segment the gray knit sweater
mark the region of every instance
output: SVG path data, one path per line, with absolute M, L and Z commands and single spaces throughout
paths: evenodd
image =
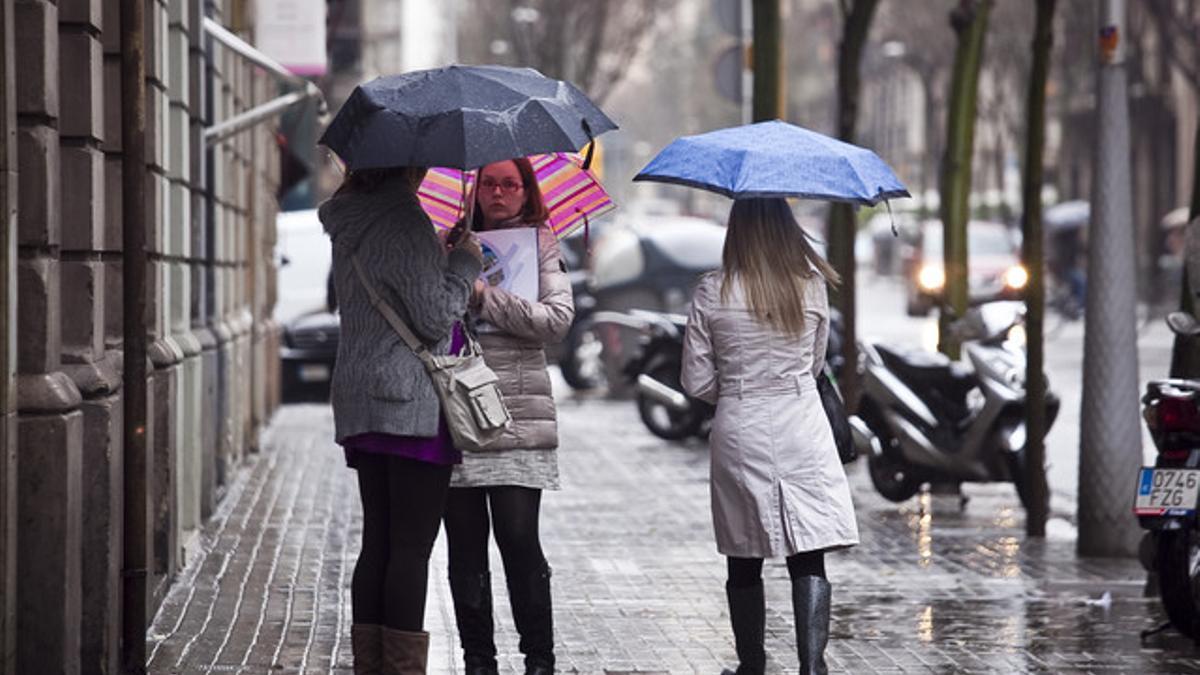
M 455 250 L 447 256 L 413 191 L 399 178 L 370 194 L 347 194 L 335 196 L 320 206 L 319 216 L 333 244 L 333 272 L 341 319 L 341 336 L 331 385 L 336 440 L 367 432 L 432 437 L 438 432 L 439 402 L 425 367 L 373 306 L 354 269 L 351 256 L 356 254 L 372 284 L 422 341 L 432 346 L 436 354 L 446 352 L 453 323 L 464 316 L 473 282 L 480 274 L 480 262 L 470 254 Z

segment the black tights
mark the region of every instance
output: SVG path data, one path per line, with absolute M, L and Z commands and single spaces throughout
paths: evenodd
M 745 558 L 727 557 L 729 586 L 736 588 L 744 588 L 756 586 L 761 583 L 762 558 Z M 787 565 L 790 579 L 794 580 L 806 576 L 814 576 L 825 580 L 826 576 L 824 561 L 824 550 L 801 552 L 785 558 Z
M 449 571 L 451 575 L 477 574 L 489 571 L 488 550 L 489 530 L 494 528 L 507 579 L 525 579 L 546 564 L 539 537 L 539 519 L 541 490 L 514 486 L 472 488 L 454 488 L 449 491 L 445 512 L 445 520 L 449 557 Z
M 425 608 L 429 557 L 437 535 L 449 485 L 451 467 L 375 453 L 360 452 L 355 458 L 364 517 L 362 547 L 352 578 L 352 610 L 354 623 L 382 625 L 395 629 L 414 632 L 422 630 Z

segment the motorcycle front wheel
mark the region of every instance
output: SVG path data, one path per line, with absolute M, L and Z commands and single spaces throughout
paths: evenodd
M 564 353 L 560 366 L 561 373 L 568 385 L 577 390 L 591 390 L 600 386 L 605 382 L 604 364 L 602 359 L 603 345 L 590 322 L 581 322 L 572 326 L 564 342 Z
M 872 408 L 868 404 L 863 406 L 862 415 L 869 427 L 877 436 L 882 448 L 882 453 L 868 453 L 868 471 L 872 482 L 878 492 L 887 499 L 894 502 L 904 502 L 918 492 L 923 481 L 899 456 L 899 450 L 895 446 L 895 441 L 883 423 L 879 421 Z
M 873 454 L 868 457 L 868 469 L 873 484 L 878 492 L 887 499 L 894 502 L 903 502 L 910 498 L 920 490 L 921 480 L 913 476 L 909 468 L 901 462 L 893 460 L 884 455 L 877 456 Z
M 1157 565 L 1160 584 L 1160 596 L 1165 610 L 1171 623 L 1181 634 L 1194 640 L 1200 640 L 1200 534 L 1192 527 L 1178 530 L 1165 530 L 1158 533 Z
M 704 417 L 694 403 L 688 411 L 675 410 L 638 392 L 636 398 L 636 402 L 639 414 L 646 427 L 656 436 L 665 440 L 681 440 L 697 433 L 704 421 Z M 677 391 L 683 391 L 680 380 L 681 364 L 674 361 L 665 361 L 653 366 L 645 374 Z

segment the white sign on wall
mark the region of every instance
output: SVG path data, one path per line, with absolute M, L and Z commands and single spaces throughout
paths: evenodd
M 326 51 L 326 0 L 257 0 L 256 5 L 255 39 L 257 48 L 299 76 L 319 76 L 324 74 L 327 68 Z

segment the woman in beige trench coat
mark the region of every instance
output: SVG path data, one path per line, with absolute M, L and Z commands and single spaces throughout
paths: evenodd
M 764 635 L 765 611 L 761 571 L 764 557 L 786 557 L 791 583 L 801 673 L 826 673 L 823 655 L 829 630 L 831 588 L 825 576 L 824 551 L 858 544 L 858 534 L 849 487 L 814 380 L 824 364 L 828 326 L 827 280 L 837 281 L 836 273 L 816 254 L 783 198 L 736 200 L 730 214 L 721 269 L 704 277 L 696 289 L 685 337 L 682 383 L 689 394 L 717 405 L 710 438 L 712 514 L 718 549 L 728 560 L 727 593 L 740 673 L 763 673 L 765 668 Z

